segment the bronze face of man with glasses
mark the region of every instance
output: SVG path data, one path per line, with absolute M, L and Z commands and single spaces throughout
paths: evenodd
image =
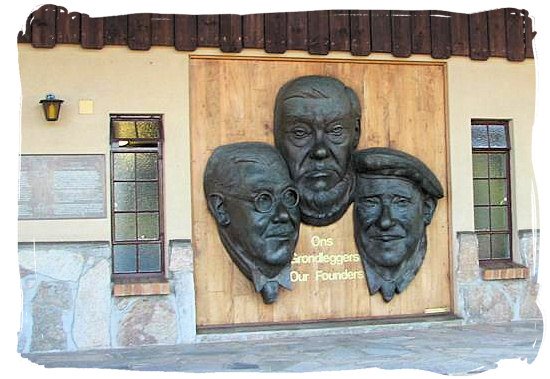
M 245 142 L 221 146 L 215 149 L 207 163 L 204 176 L 204 188 L 209 210 L 216 221 L 220 238 L 231 258 L 245 276 L 253 282 L 256 291 L 261 293 L 264 303 L 272 303 L 277 299 L 279 285 L 291 290 L 290 277 L 290 264 L 298 238 L 300 221 L 299 205 L 299 195 L 291 179 L 285 162 L 277 150 L 268 144 L 255 142 Z

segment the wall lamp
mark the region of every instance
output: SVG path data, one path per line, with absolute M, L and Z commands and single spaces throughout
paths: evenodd
M 43 105 L 44 113 L 45 117 L 47 121 L 58 121 L 61 105 L 65 100 L 56 99 L 54 94 L 47 94 L 45 99 L 41 99 L 39 103 Z

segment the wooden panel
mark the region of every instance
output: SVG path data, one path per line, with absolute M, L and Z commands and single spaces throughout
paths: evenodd
M 487 26 L 487 12 L 472 13 L 469 18 L 470 38 L 470 57 L 475 60 L 484 60 L 488 59 L 489 55 L 488 24 Z
M 197 15 L 197 22 L 198 46 L 203 47 L 219 47 L 219 15 Z
M 151 47 L 151 14 L 133 14 L 128 16 L 128 47 L 133 50 L 149 50 Z
M 437 64 L 408 64 L 304 60 L 191 58 L 191 126 L 193 239 L 195 255 L 195 282 L 197 305 L 197 322 L 199 327 L 234 324 L 295 322 L 318 320 L 381 317 L 401 315 L 422 315 L 426 308 L 451 307 L 449 276 L 449 203 L 446 197 L 440 201 L 433 221 L 428 230 L 429 247 L 424 264 L 407 290 L 386 304 L 379 294 L 370 297 L 364 278 L 344 280 L 326 280 L 331 272 L 363 273 L 360 261 L 335 263 L 311 262 L 312 256 L 341 256 L 345 253 L 353 255 L 357 252 L 353 236 L 352 206 L 339 222 L 322 228 L 302 225 L 293 265 L 293 291 L 281 290 L 278 301 L 271 305 L 265 305 L 250 283 L 231 261 L 220 242 L 215 224 L 206 207 L 202 185 L 204 167 L 214 148 L 223 144 L 244 141 L 261 141 L 273 144 L 272 128 L 273 106 L 278 89 L 289 80 L 298 76 L 317 74 L 338 77 L 357 93 L 364 110 L 361 121 L 363 130 L 358 148 L 386 146 L 402 149 L 419 157 L 434 171 L 445 188 L 447 183 L 444 66 Z M 312 238 L 333 238 L 333 246 L 316 246 Z
M 490 56 L 499 57 L 506 57 L 506 34 L 505 13 L 504 9 L 499 9 L 495 10 L 487 11 L 488 23 L 489 45 Z
M 412 53 L 417 54 L 431 54 L 431 45 L 430 22 L 430 11 L 412 11 L 411 14 L 412 44 Z
M 317 55 L 326 55 L 330 50 L 330 45 L 329 11 L 314 11 L 312 12 L 308 12 L 308 50 L 310 54 Z
M 83 48 L 99 49 L 103 48 L 104 44 L 103 29 L 103 18 L 91 18 L 86 14 L 82 14 L 81 19 L 81 44 Z
M 532 20 L 529 16 L 529 13 L 525 10 L 524 9 L 525 27 L 525 34 L 526 54 L 526 58 L 534 58 L 534 55 L 532 41 L 536 33 L 537 32 L 533 32 L 532 27 Z
M 365 11 L 355 10 L 350 12 L 350 33 L 351 41 L 350 50 L 353 55 L 362 56 L 369 55 L 371 51 L 370 15 L 370 11 Z
M 40 48 L 51 48 L 55 46 L 56 42 L 56 25 L 57 7 L 54 5 L 45 5 L 33 12 L 32 31 L 32 46 Z
M 449 12 L 437 11 L 432 11 L 430 15 L 431 29 L 432 52 L 431 53 L 432 57 L 438 59 L 448 59 L 451 55 L 451 17 Z
M 264 34 L 264 14 L 251 14 L 249 15 L 243 15 L 242 18 L 243 40 L 243 46 L 246 48 L 264 48 L 265 43 Z
M 59 43 L 76 44 L 80 43 L 80 13 L 75 12 L 69 13 L 66 8 L 61 7 L 57 7 L 56 28 L 56 42 Z
M 409 11 L 401 11 L 391 11 L 391 20 L 392 50 L 392 54 L 397 57 L 410 57 L 412 50 L 411 21 L 411 16 Z
M 293 50 L 308 50 L 308 23 L 307 12 L 291 12 L 286 14 L 286 22 L 287 44 L 287 48 Z
M 242 24 L 240 15 L 220 15 L 220 48 L 222 52 L 226 52 L 230 53 L 239 52 L 242 50 Z
M 507 58 L 512 61 L 521 61 L 525 59 L 525 47 L 524 38 L 523 19 L 523 15 L 520 10 L 512 8 L 506 8 L 506 29 L 507 51 Z
M 453 13 L 451 15 L 451 36 L 452 54 L 455 55 L 465 56 L 469 56 L 470 52 L 469 45 L 469 17 L 467 14 Z
M 165 46 L 174 46 L 174 15 L 168 14 L 151 14 L 151 35 L 152 45 Z
M 390 10 L 371 10 L 371 46 L 373 52 L 391 52 L 391 29 Z
M 349 11 L 343 10 L 334 10 L 329 12 L 330 40 L 330 50 L 337 51 L 350 51 L 350 18 Z
M 287 47 L 286 43 L 287 37 L 287 32 L 286 13 L 271 13 L 265 15 L 265 48 L 266 52 L 271 53 L 281 53 L 285 52 Z
M 181 51 L 194 51 L 197 46 L 197 16 L 189 15 L 175 15 L 174 23 L 175 23 L 174 37 L 175 41 L 174 42 L 176 50 Z
M 128 16 L 124 15 L 119 16 L 103 17 L 103 33 L 104 43 L 107 45 L 127 45 L 128 41 L 127 31 L 128 29 Z

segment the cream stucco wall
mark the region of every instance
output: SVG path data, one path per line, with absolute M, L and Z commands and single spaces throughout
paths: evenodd
M 66 153 L 96 153 L 109 154 L 109 113 L 164 113 L 165 138 L 165 220 L 167 239 L 191 238 L 192 229 L 190 189 L 188 53 L 178 52 L 169 47 L 155 47 L 146 52 L 132 51 L 124 47 L 106 47 L 101 50 L 86 50 L 76 46 L 58 46 L 53 49 L 35 49 L 28 45 L 19 45 L 22 92 L 22 117 L 21 152 L 25 154 Z M 454 57 L 447 62 L 450 178 L 450 194 L 452 201 L 452 233 L 474 230 L 470 130 L 470 119 L 475 118 L 511 119 L 514 226 L 516 230 L 539 227 L 533 209 L 534 183 L 531 161 L 531 143 L 535 98 L 535 68 L 533 59 L 519 63 L 493 57 L 487 61 L 474 61 L 464 57 Z M 20 241 L 82 241 L 110 239 L 110 219 L 93 220 L 19 221 Z M 53 92 L 65 100 L 60 121 L 52 125 L 44 120 L 38 101 L 48 92 Z M 93 115 L 78 115 L 78 101 L 82 99 L 94 100 L 94 111 Z M 245 50 L 239 56 L 245 55 L 278 57 L 258 50 Z M 361 59 L 376 60 L 396 60 L 387 54 L 374 54 Z M 192 54 L 222 54 L 216 49 L 201 49 Z M 325 58 L 357 58 L 345 53 L 332 53 Z M 289 52 L 284 57 L 313 57 L 304 52 Z M 414 56 L 406 60 L 433 61 L 429 56 Z M 110 171 L 106 168 L 108 181 Z

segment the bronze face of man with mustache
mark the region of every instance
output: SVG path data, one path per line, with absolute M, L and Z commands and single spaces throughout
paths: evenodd
M 301 197 L 300 206 L 302 221 L 307 224 L 318 226 L 328 225 L 338 220 L 346 211 L 352 199 L 355 178 L 351 166 L 351 154 L 357 146 L 359 140 L 361 111 L 359 101 L 356 94 L 336 78 L 322 76 L 304 76 L 286 83 L 279 91 L 276 100 L 274 114 L 274 129 L 275 145 L 286 161 L 292 178 L 295 182 Z
M 401 293 L 416 275 L 423 261 L 427 249 L 426 228 L 431 222 L 439 198 L 443 197 L 443 189 L 437 178 L 425 164 L 413 156 L 400 151 L 384 148 L 372 148 L 355 152 L 353 156 L 353 162 L 357 175 L 354 209 L 354 231 L 356 244 L 361 257 L 371 295 L 380 291 L 385 301 L 390 301 L 396 293 Z
M 204 176 L 204 189 L 209 210 L 216 221 L 220 238 L 231 258 L 245 276 L 253 282 L 256 292 L 260 292 L 265 303 L 272 303 L 277 299 L 279 285 L 291 290 L 290 273 L 290 265 L 299 234 L 300 221 L 298 192 L 290 178 L 285 162 L 277 150 L 269 144 L 253 142 L 245 142 L 221 146 L 215 149 L 207 163 Z

